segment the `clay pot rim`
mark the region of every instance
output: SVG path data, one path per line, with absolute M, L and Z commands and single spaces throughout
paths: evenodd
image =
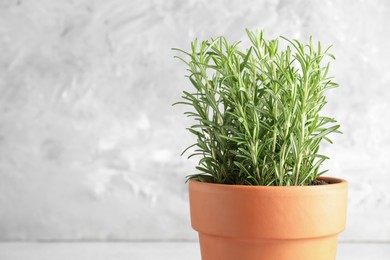
M 345 229 L 345 222 L 348 185 L 346 180 L 330 177 L 319 178 L 333 184 L 306 186 L 253 186 L 204 183 L 194 180 L 189 181 L 191 216 L 192 227 L 199 232 L 216 236 L 261 239 L 304 239 L 334 235 Z
M 317 180 L 323 180 L 330 183 L 323 185 L 317 185 L 295 186 L 267 186 L 245 185 L 220 184 L 214 183 L 202 182 L 192 179 L 188 180 L 194 185 L 201 185 L 204 187 L 220 189 L 227 190 L 247 191 L 251 190 L 274 191 L 303 191 L 322 190 L 326 190 L 339 189 L 343 187 L 348 185 L 347 181 L 343 179 L 334 177 L 320 176 Z

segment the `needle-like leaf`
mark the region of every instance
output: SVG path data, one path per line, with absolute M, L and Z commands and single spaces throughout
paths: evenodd
M 325 172 L 319 170 L 323 162 L 329 158 L 318 153 L 322 139 L 331 143 L 329 133 L 340 133 L 338 124 L 334 119 L 319 114 L 326 103 L 325 91 L 338 86 L 328 74 L 330 67 L 328 61 L 323 61 L 326 57 L 335 58 L 332 54 L 328 53 L 329 47 L 324 51 L 320 43 L 314 45 L 311 36 L 308 44 L 282 37 L 271 40 L 265 40 L 263 32 L 247 30 L 247 34 L 252 45 L 244 51 L 239 49 L 240 42 L 230 43 L 223 37 L 201 42 L 196 39 L 192 42 L 190 52 L 173 48 L 183 55 L 177 57 L 187 65 L 189 73 L 188 77 L 194 91 L 183 91 L 182 101 L 174 103 L 194 108 L 184 114 L 197 122 L 187 129 L 196 136 L 196 142 L 185 149 L 183 153 L 191 151 L 190 157 L 200 156 L 199 165 L 195 168 L 201 172 L 187 176 L 187 180 L 193 178 L 203 181 L 228 184 L 255 185 L 307 185 Z M 279 50 L 280 38 L 288 44 L 285 50 Z

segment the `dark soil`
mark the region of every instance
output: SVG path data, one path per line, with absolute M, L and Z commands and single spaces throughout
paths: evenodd
M 318 185 L 325 185 L 329 184 L 329 183 L 323 180 L 316 180 L 312 181 L 310 184 L 309 182 L 309 186 Z

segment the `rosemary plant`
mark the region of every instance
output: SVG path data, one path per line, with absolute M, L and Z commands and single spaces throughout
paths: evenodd
M 189 73 L 188 77 L 194 88 L 191 92 L 183 91 L 182 101 L 176 103 L 190 106 L 192 110 L 184 113 L 189 117 L 193 117 L 196 123 L 187 129 L 196 136 L 196 142 L 182 152 L 193 151 L 188 157 L 201 156 L 197 169 L 199 173 L 188 176 L 203 181 L 225 184 L 248 185 L 308 185 L 326 171 L 320 171 L 320 166 L 328 157 L 318 153 L 322 139 L 332 143 L 328 136 L 331 132 L 338 132 L 339 126 L 335 120 L 319 114 L 326 103 L 325 90 L 339 86 L 328 76 L 329 64 L 323 65 L 324 57 L 329 56 L 334 59 L 333 55 L 322 49 L 320 42 L 314 46 L 311 37 L 308 44 L 282 37 L 272 40 L 264 39 L 263 32 L 246 30 L 252 45 L 244 51 L 240 51 L 238 42 L 231 44 L 223 37 L 201 42 L 193 40 L 190 53 L 176 48 L 182 55 L 177 57 L 187 65 Z M 279 44 L 282 40 L 288 46 L 283 50 L 279 50 Z

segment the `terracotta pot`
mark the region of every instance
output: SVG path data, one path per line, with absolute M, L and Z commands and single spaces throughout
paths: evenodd
M 193 228 L 199 232 L 199 237 L 202 260 L 335 260 L 338 234 L 345 229 L 347 204 L 347 184 L 345 180 L 327 177 L 323 177 L 319 178 L 332 184 L 327 185 L 307 186 L 284 186 L 280 187 L 227 185 L 205 183 L 189 180 L 191 222 Z

